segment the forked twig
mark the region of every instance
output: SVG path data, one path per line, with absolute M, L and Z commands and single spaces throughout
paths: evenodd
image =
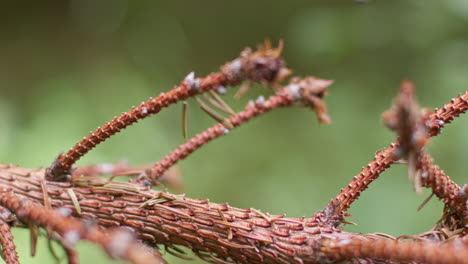
M 0 217 L 0 239 L 3 255 L 8 263 L 18 263 L 9 225 L 30 225 L 33 240 L 37 238 L 37 227 L 45 228 L 49 235 L 64 246 L 70 263 L 79 263 L 74 247 L 79 240 L 85 239 L 100 245 L 112 258 L 128 260 L 133 263 L 165 263 L 158 251 L 152 251 L 142 244 L 162 244 L 169 252 L 185 258 L 178 245 L 187 247 L 204 260 L 216 263 L 288 264 L 353 262 L 364 263 L 422 262 L 427 263 L 468 264 L 468 184 L 461 188 L 449 179 L 424 151 L 429 138 L 438 134 L 443 126 L 468 109 L 468 90 L 432 114 L 422 113 L 413 97 L 413 85 L 405 81 L 391 111 L 384 116 L 388 126 L 397 132 L 399 139 L 389 147 L 378 152 L 373 160 L 321 211 L 308 218 L 288 218 L 283 215 L 272 215 L 253 209 L 242 209 L 198 199 L 193 199 L 163 191 L 156 191 L 146 187 L 156 182 L 167 169 L 205 144 L 230 131 L 225 127 L 234 128 L 274 108 L 299 104 L 310 107 L 315 111 L 320 122 L 330 123 L 323 99 L 331 82 L 310 77 L 303 79 L 293 78 L 289 85 L 282 88 L 278 82 L 290 73 L 280 56 L 282 45 L 274 50 L 267 41 L 258 51 L 244 50 L 238 58 L 225 64 L 218 73 L 213 73 L 204 78 L 196 78 L 192 72 L 174 89 L 133 108 L 90 134 L 67 152 L 60 155 L 49 168 L 32 170 L 0 163 L 0 211 Z M 266 83 L 277 93 L 266 100 L 262 97 L 248 104 L 244 110 L 226 119 L 218 118 L 219 123 L 189 140 L 140 176 L 136 183 L 113 181 L 113 176 L 142 172 L 124 166 L 90 167 L 72 172 L 71 168 L 78 159 L 98 144 L 122 129 L 172 104 L 209 91 L 224 92 L 225 87 L 239 84 L 244 81 Z M 363 235 L 344 231 L 338 226 L 344 222 L 345 212 L 374 179 L 399 159 L 406 159 L 417 191 L 421 187 L 428 187 L 446 204 L 442 218 L 433 230 L 416 236 L 391 237 L 380 234 Z M 235 114 L 221 99 L 213 95 L 209 98 L 218 109 Z M 71 217 L 71 213 L 95 220 L 99 226 Z M 138 240 L 130 232 L 114 228 L 121 226 L 133 230 Z M 106 172 L 113 175 L 109 180 L 97 176 Z
M 407 163 L 409 179 L 414 182 L 414 189 L 418 194 L 422 194 L 420 173 L 421 171 L 421 156 L 429 140 L 429 136 L 427 132 L 427 125 L 429 110 L 420 108 L 415 96 L 415 89 L 413 83 L 409 81 L 403 81 L 401 85 L 399 94 L 395 99 L 392 108 L 383 114 L 383 118 L 384 122 L 391 130 L 395 131 L 399 139 L 400 145 L 395 153 L 397 159 L 404 159 Z
M 104 141 L 116 133 L 141 119 L 157 113 L 167 106 L 204 92 L 217 89 L 221 87 L 238 85 L 245 80 L 268 83 L 272 83 L 280 81 L 284 76 L 284 72 L 289 70 L 284 67 L 284 62 L 280 57 L 281 49 L 267 48 L 263 48 L 253 52 L 248 48 L 243 51 L 239 57 L 224 65 L 219 72 L 210 74 L 204 78 L 195 78 L 194 73 L 188 74 L 181 84 L 170 91 L 166 93 L 161 93 L 158 97 L 152 98 L 127 112 L 125 112 L 111 121 L 100 127 L 79 142 L 66 153 L 60 154 L 47 170 L 46 179 L 52 181 L 70 181 L 70 171 L 73 164 L 84 155 L 98 144 Z
M 368 188 L 370 183 L 377 179 L 379 175 L 393 164 L 399 156 L 394 153 L 401 143 L 397 140 L 387 148 L 378 151 L 374 159 L 364 167 L 358 175 L 354 177 L 346 187 L 333 199 L 329 203 L 322 211 L 316 213 L 315 217 L 321 221 L 330 223 L 335 226 L 340 225 L 344 213 L 359 196 L 361 192 Z M 428 135 L 431 137 L 439 134 L 444 125 L 449 123 L 456 117 L 468 110 L 468 89 L 464 94 L 460 95 L 456 98 L 452 99 L 450 103 L 444 105 L 443 108 L 435 110 L 428 118 L 426 122 L 428 127 Z
M 163 175 L 168 169 L 179 161 L 185 158 L 193 152 L 209 142 L 229 132 L 225 124 L 228 123 L 230 127 L 235 128 L 262 114 L 266 113 L 276 108 L 288 106 L 298 103 L 315 109 L 319 120 L 328 123 L 329 119 L 326 114 L 326 109 L 321 100 L 326 94 L 326 89 L 333 81 L 309 77 L 302 79 L 293 79 L 292 83 L 282 89 L 276 91 L 276 94 L 265 100 L 261 97 L 254 103 L 249 103 L 244 110 L 226 119 L 223 123 L 219 123 L 204 131 L 184 143 L 158 162 L 156 165 L 149 169 L 136 180 L 140 183 L 148 183 L 148 178 L 152 180 L 153 184 L 158 184 L 157 179 Z

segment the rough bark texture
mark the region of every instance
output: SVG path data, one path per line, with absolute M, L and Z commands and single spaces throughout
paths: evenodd
M 86 188 L 73 187 L 78 199 L 81 211 L 81 217 L 88 217 L 95 220 L 101 227 L 114 227 L 121 226 L 130 227 L 140 239 L 151 245 L 162 244 L 172 248 L 178 245 L 186 246 L 205 259 L 218 262 L 222 260 L 243 263 L 325 263 L 342 259 L 357 258 L 386 259 L 390 254 L 394 260 L 439 263 L 441 258 L 446 263 L 468 263 L 468 252 L 465 245 L 461 239 L 456 243 L 445 243 L 444 247 L 439 247 L 436 240 L 425 245 L 406 242 L 397 242 L 384 238 L 348 233 L 316 221 L 314 218 L 287 218 L 281 215 L 271 215 L 252 209 L 241 209 L 232 207 L 227 204 L 217 204 L 204 200 L 187 198 L 162 191 L 146 190 L 136 185 L 126 185 L 125 188 L 108 188 L 104 187 Z M 2 164 L 0 168 L 0 188 L 4 191 L 11 191 L 37 203 L 44 203 L 44 198 L 40 183 L 44 176 L 44 170 L 33 170 Z M 72 187 L 70 183 L 46 182 L 47 193 L 53 208 L 69 208 L 76 217 L 78 213 L 66 189 Z M 428 258 L 425 254 L 428 249 L 432 250 Z M 351 247 L 341 247 L 352 242 Z M 357 252 L 354 248 L 361 248 Z

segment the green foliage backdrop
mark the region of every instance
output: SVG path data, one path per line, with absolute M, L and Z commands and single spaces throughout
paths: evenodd
M 171 88 L 193 69 L 200 76 L 217 69 L 219 65 L 236 56 L 244 46 L 253 46 L 267 38 L 285 41 L 284 56 L 297 75 L 312 75 L 336 80 L 327 99 L 333 124 L 329 126 L 318 125 L 312 113 L 304 109 L 277 110 L 248 124 L 207 146 L 182 163 L 187 195 L 230 204 L 237 207 L 251 207 L 275 214 L 285 213 L 290 216 L 309 216 L 324 206 L 373 156 L 375 151 L 388 145 L 395 137 L 381 125 L 380 113 L 388 108 L 401 80 L 407 78 L 415 81 L 421 105 L 436 108 L 468 87 L 468 3 L 463 0 L 430 1 L 412 0 L 327 1 L 183 1 L 71 0 L 67 1 L 23 1 L 0 4 L 0 161 L 28 167 L 46 166 L 61 152 L 66 150 L 90 131 L 136 104 Z M 397 165 L 382 175 L 350 210 L 355 216 L 349 219 L 359 226 L 346 226 L 347 230 L 357 232 L 381 232 L 393 235 L 415 234 L 430 229 L 441 214 L 441 203 L 434 199 L 419 213 L 415 210 L 429 193 L 419 196 L 413 192 L 402 165 Z M 133 165 L 156 161 L 182 142 L 180 126 L 180 105 L 125 130 L 101 145 L 80 161 L 79 165 L 126 160 Z M 464 116 L 445 129 L 442 135 L 432 140 L 430 151 L 438 163 L 459 184 L 467 183 L 468 118 Z M 23 263 L 50 263 L 51 258 L 44 239 L 40 241 L 38 256 L 29 258 L 28 232 L 16 229 L 17 246 Z M 189 133 L 193 135 L 214 122 L 199 111 L 194 101 L 189 101 Z M 82 242 L 82 262 L 112 263 L 100 250 Z M 227 101 L 240 111 L 248 97 L 256 98 L 260 94 L 268 95 L 269 91 L 257 86 L 240 103 L 232 100 L 233 89 Z M 170 264 L 184 261 L 169 257 Z

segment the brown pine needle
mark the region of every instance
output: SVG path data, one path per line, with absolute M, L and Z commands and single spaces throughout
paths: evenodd
M 431 199 L 434 195 L 434 193 L 431 193 L 421 204 L 417 209 L 417 211 L 420 211 Z
M 53 245 L 53 240 L 49 238 L 47 241 L 47 243 L 48 249 L 51 254 L 51 255 L 55 261 L 55 263 L 60 263 L 61 259 L 58 254 L 56 250 Z
M 79 202 L 75 193 L 72 188 L 67 188 L 69 189 L 66 189 L 72 203 L 75 209 L 79 216 L 80 214 L 81 216 L 81 208 Z
M 206 94 L 203 94 L 205 101 L 206 99 L 209 103 L 210 104 L 217 109 L 227 114 L 230 114 L 229 110 L 227 109 L 214 99 Z
M 29 223 L 28 225 L 30 232 L 30 253 L 33 258 L 36 254 L 37 247 L 38 233 L 38 226 L 32 223 Z
M 243 83 L 239 89 L 237 91 L 234 96 L 234 99 L 239 100 L 244 94 L 248 92 L 248 91 L 252 85 L 252 82 L 248 81 L 250 82 Z
M 50 197 L 48 195 L 47 189 L 45 181 L 41 181 L 41 186 L 43 197 L 43 201 L 45 208 L 50 209 L 51 209 Z
M 346 220 L 347 219 L 343 219 L 341 222 L 344 224 L 348 224 L 351 225 L 356 226 L 359 224 Z
M 188 136 L 187 127 L 187 103 L 188 102 L 184 101 L 182 106 L 182 133 L 184 140 L 187 140 Z
M 212 118 L 218 122 L 218 123 L 222 123 L 223 125 L 229 129 L 233 129 L 233 126 L 229 123 L 221 116 L 214 110 L 205 104 L 200 98 L 196 97 L 195 98 L 196 102 L 199 104 L 200 108 Z
M 212 98 L 222 106 L 223 106 L 224 109 L 226 109 L 227 113 L 231 115 L 235 115 L 236 113 L 219 95 L 215 92 L 212 90 L 210 90 L 209 93 Z

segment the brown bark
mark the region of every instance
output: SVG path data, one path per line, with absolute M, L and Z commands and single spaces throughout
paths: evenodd
M 232 207 L 227 204 L 217 204 L 204 200 L 187 198 L 162 191 L 144 189 L 136 185 L 126 185 L 121 188 L 108 188 L 104 187 L 86 188 L 72 187 L 79 201 L 82 217 L 91 217 L 103 228 L 123 226 L 132 228 L 138 237 L 150 245 L 157 243 L 172 247 L 179 245 L 186 246 L 203 258 L 244 263 L 323 263 L 350 257 L 394 260 L 415 261 L 435 263 L 442 259 L 447 263 L 468 263 L 468 250 L 460 251 L 460 247 L 466 249 L 468 245 L 461 243 L 447 243 L 440 248 L 437 241 L 421 243 L 412 247 L 418 250 L 419 254 L 409 254 L 405 246 L 411 242 L 379 242 L 378 248 L 372 247 L 372 243 L 362 242 L 370 239 L 375 242 L 387 240 L 386 238 L 370 238 L 362 235 L 344 232 L 340 229 L 327 226 L 311 218 L 287 218 L 281 215 L 271 215 L 252 209 L 241 209 Z M 6 165 L 0 165 L 0 188 L 5 192 L 13 192 L 36 203 L 43 203 L 43 196 L 40 182 L 44 176 L 44 170 L 32 170 Z M 66 188 L 72 188 L 71 183 L 47 182 L 47 192 L 53 208 L 67 208 L 78 214 Z M 353 240 L 352 249 L 360 244 L 367 245 L 359 250 L 343 249 L 335 245 L 344 245 Z M 429 249 L 437 257 L 429 261 L 423 252 Z M 388 243 L 389 250 L 401 253 L 389 254 L 386 248 Z

